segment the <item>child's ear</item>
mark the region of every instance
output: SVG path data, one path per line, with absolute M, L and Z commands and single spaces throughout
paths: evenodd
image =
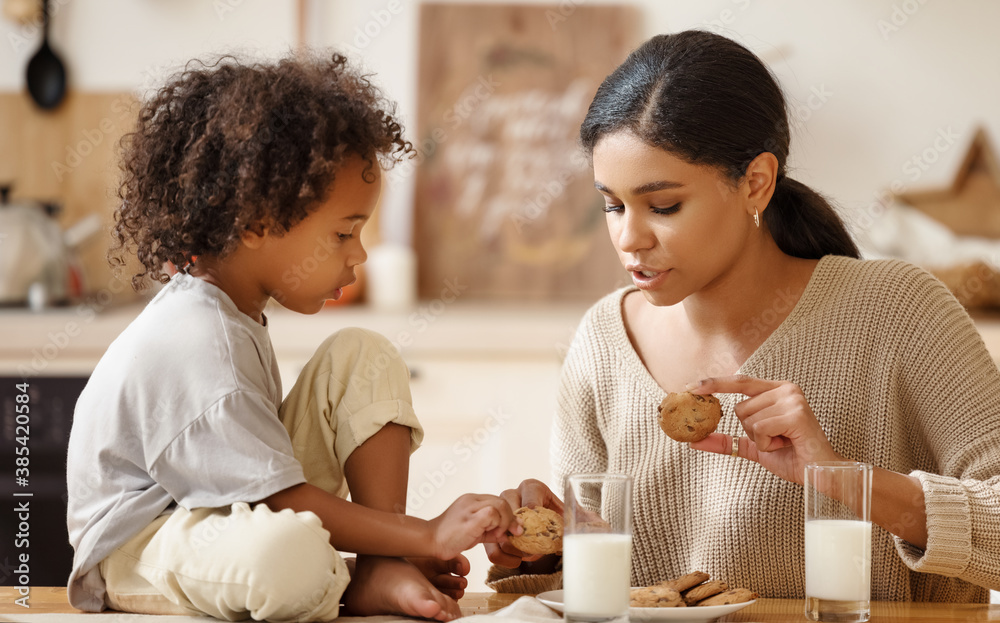
M 241 241 L 243 245 L 251 249 L 259 249 L 264 243 L 264 241 L 269 232 L 269 228 L 261 224 L 245 229 L 241 236 Z

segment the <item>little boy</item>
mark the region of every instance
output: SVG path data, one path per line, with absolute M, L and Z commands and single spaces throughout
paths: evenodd
M 141 613 L 206 614 L 228 620 L 310 621 L 337 618 L 342 603 L 351 614 L 401 614 L 445 621 L 461 615 L 454 599 L 461 596 L 469 563 L 460 553 L 482 541 L 496 542 L 508 530 L 521 533 L 508 504 L 496 496 L 463 495 L 439 517 L 426 521 L 404 515 L 409 456 L 423 435 L 411 405 L 407 370 L 384 337 L 359 329 L 340 330 L 321 345 L 284 400 L 263 308 L 272 297 L 293 311 L 313 314 L 355 280 L 354 269 L 367 258 L 359 236 L 379 200 L 382 168 L 412 153 L 389 104 L 370 83 L 335 55 L 330 60 L 288 59 L 271 64 L 242 65 L 232 59 L 185 69 L 142 106 L 135 131 L 126 138 L 120 199 L 114 230 L 118 265 L 133 248 L 143 266 L 132 285 L 154 277 L 167 284 L 105 352 L 77 403 L 68 454 L 68 528 L 75 555 L 69 590 L 71 604 L 85 610 L 113 609 Z M 179 269 L 171 279 L 162 270 L 170 264 Z M 357 552 L 357 559 L 344 561 L 339 552 Z

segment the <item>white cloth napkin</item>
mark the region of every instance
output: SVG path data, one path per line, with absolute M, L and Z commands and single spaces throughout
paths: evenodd
M 522 596 L 510 605 L 490 614 L 476 615 L 462 618 L 462 622 L 475 623 L 479 621 L 485 623 L 495 616 L 516 621 L 521 621 L 531 623 L 549 623 L 553 621 L 561 621 L 563 617 L 534 597 L 528 596 Z

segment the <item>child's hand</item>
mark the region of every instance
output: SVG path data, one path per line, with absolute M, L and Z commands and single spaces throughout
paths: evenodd
M 432 544 L 435 557 L 446 560 L 450 559 L 480 543 L 487 542 L 497 542 L 508 531 L 516 535 L 523 533 L 523 529 L 516 520 L 509 504 L 500 497 L 489 495 L 466 494 L 457 499 L 445 512 L 430 521 L 432 533 Z
M 553 510 L 563 515 L 564 507 L 563 502 L 542 482 L 535 479 L 526 479 L 515 489 L 510 489 L 501 493 L 501 498 L 507 501 L 510 507 L 515 510 L 523 506 L 533 507 L 540 506 Z M 489 560 L 498 565 L 510 568 L 516 568 L 524 561 L 537 561 L 543 557 L 539 555 L 528 555 L 518 549 L 505 537 L 485 545 Z M 521 534 L 511 532 L 515 535 Z

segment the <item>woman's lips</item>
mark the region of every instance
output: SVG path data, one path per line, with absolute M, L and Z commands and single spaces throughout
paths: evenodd
M 655 289 L 665 281 L 671 270 L 662 271 L 644 270 L 632 270 L 630 271 L 634 284 L 639 288 L 645 290 Z

